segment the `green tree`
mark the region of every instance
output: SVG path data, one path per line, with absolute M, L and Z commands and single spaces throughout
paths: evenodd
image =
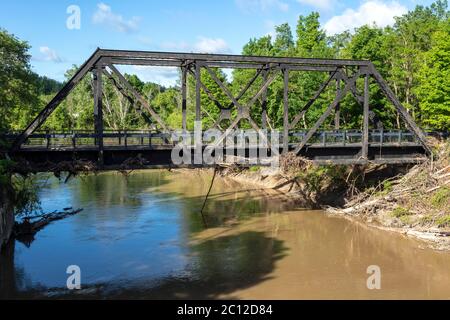
M 305 57 L 323 58 L 327 57 L 330 58 L 332 53 L 330 49 L 327 44 L 327 38 L 325 32 L 321 27 L 319 20 L 320 16 L 318 12 L 313 12 L 307 16 L 300 15 L 297 24 L 297 43 L 296 50 L 298 56 Z
M 415 90 L 420 103 L 420 111 L 422 123 L 431 128 L 442 130 L 450 130 L 450 84 L 448 80 L 450 79 L 450 18 L 441 26 L 439 31 L 434 32 L 432 36 L 431 47 L 429 51 L 422 55 L 424 61 L 418 73 L 418 78 L 420 83 Z
M 415 119 L 418 109 L 418 100 L 414 93 L 414 89 L 418 84 L 417 74 L 419 69 L 423 62 L 421 56 L 422 53 L 428 51 L 431 45 L 431 36 L 437 29 L 445 14 L 447 5 L 446 1 L 438 1 L 429 7 L 418 6 L 413 10 L 402 16 L 396 18 L 396 22 L 390 35 L 390 46 L 389 51 L 390 55 L 389 64 L 391 71 L 390 81 L 392 84 L 397 95 Z
M 366 60 L 370 60 L 381 74 L 386 78 L 388 77 L 390 70 L 387 62 L 391 53 L 388 49 L 389 39 L 387 35 L 387 31 L 374 25 L 366 25 L 356 29 L 354 34 L 351 39 L 342 51 L 342 57 L 347 59 Z M 391 127 L 395 125 L 397 121 L 396 114 L 393 107 L 389 104 L 377 85 L 372 84 L 370 87 L 370 107 L 377 115 L 386 127 Z M 342 104 L 342 110 L 341 114 L 344 125 L 350 128 L 359 128 L 362 123 L 362 109 L 353 96 L 347 95 Z M 363 93 L 363 82 L 361 79 L 357 84 L 359 92 Z
M 30 67 L 30 55 L 27 53 L 30 47 L 27 42 L 20 40 L 5 30 L 0 29 L 0 129 L 7 130 L 23 128 L 32 118 L 38 112 L 40 105 L 37 93 L 37 88 L 34 79 L 35 79 Z
M 289 55 L 294 47 L 294 42 L 292 32 L 290 27 L 288 23 L 285 23 L 275 27 L 276 36 L 273 45 L 273 53 L 276 55 Z
M 320 16 L 317 12 L 313 12 L 306 16 L 299 15 L 297 26 L 296 56 L 306 58 L 333 58 L 333 51 L 328 45 L 328 40 L 324 30 L 321 27 L 319 20 Z M 307 102 L 315 93 L 326 79 L 328 75 L 322 72 L 291 72 L 290 77 L 290 83 L 289 110 L 290 114 L 295 114 L 299 112 Z M 302 126 L 305 128 L 312 126 L 324 111 L 333 98 L 330 90 L 326 90 L 309 110 L 302 121 Z M 283 106 L 282 103 L 282 92 L 279 93 L 280 100 L 278 104 L 278 123 L 280 127 L 282 123 Z M 282 90 L 281 84 L 279 89 Z M 326 126 L 330 123 L 326 122 Z

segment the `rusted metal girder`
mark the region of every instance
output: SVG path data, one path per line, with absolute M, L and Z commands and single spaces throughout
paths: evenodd
M 221 110 L 217 124 L 223 119 L 228 119 L 232 122 L 230 128 L 234 128 L 243 119 L 247 119 L 252 127 L 259 132 L 269 124 L 267 112 L 267 91 L 272 82 L 282 73 L 284 90 L 283 95 L 283 102 L 284 146 L 289 145 L 289 130 L 293 129 L 327 87 L 332 80 L 345 84 L 343 89 L 336 85 L 336 98 L 295 149 L 298 154 L 334 109 L 335 111 L 335 125 L 338 129 L 340 115 L 338 107 L 341 100 L 349 91 L 363 108 L 364 132 L 367 132 L 370 115 L 368 108 L 368 77 L 372 77 L 380 87 L 382 91 L 393 104 L 407 125 L 427 152 L 431 152 L 427 144 L 425 136 L 399 101 L 370 61 L 356 60 L 250 56 L 215 54 L 181 53 L 114 50 L 97 49 L 93 54 L 81 67 L 14 142 L 13 150 L 19 149 L 29 136 L 38 129 L 87 73 L 106 65 L 112 72 L 111 76 L 133 96 L 160 126 L 163 132 L 167 132 L 171 130 L 151 107 L 148 101 L 141 96 L 126 80 L 114 66 L 118 64 L 172 67 L 181 68 L 181 96 L 182 122 L 181 127 L 186 131 L 187 123 L 187 76 L 192 73 L 195 78 L 195 104 L 196 120 L 202 120 L 202 109 L 200 95 L 202 89 L 213 100 L 217 107 Z M 323 72 L 331 75 L 289 124 L 289 73 L 294 71 L 305 72 Z M 255 69 L 256 73 L 235 98 L 230 91 L 210 68 L 230 68 Z M 202 83 L 200 71 L 203 67 L 232 102 L 227 106 L 222 106 L 207 87 Z M 260 76 L 263 80 L 261 87 L 245 106 L 239 102 L 249 89 Z M 101 84 L 97 82 L 94 108 L 96 112 L 96 129 L 103 130 L 100 118 L 101 96 L 98 95 Z M 251 118 L 250 109 L 259 99 L 261 103 L 261 116 L 262 122 L 260 126 Z M 364 95 L 360 95 L 357 90 L 356 79 L 361 75 L 366 75 Z M 231 121 L 231 110 L 234 106 L 238 112 L 237 118 Z M 365 155 L 368 145 L 364 144 L 362 154 Z M 357 70 L 350 78 L 347 74 L 353 70 Z
M 96 143 L 98 146 L 98 163 L 103 166 L 103 104 L 102 100 L 103 96 L 103 82 L 102 78 L 103 70 L 104 66 L 100 63 L 95 66 L 93 78 L 94 84 L 94 122 L 96 137 Z

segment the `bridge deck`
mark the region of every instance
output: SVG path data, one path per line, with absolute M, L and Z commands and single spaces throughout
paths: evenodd
M 362 132 L 354 131 L 326 131 L 318 132 L 302 150 L 299 155 L 309 159 L 320 165 L 329 164 L 363 164 L 368 162 L 397 164 L 406 163 L 416 163 L 426 160 L 425 151 L 420 143 L 416 142 L 411 133 L 399 131 L 390 131 L 384 132 L 375 130 L 370 133 L 367 159 L 362 159 L 361 153 L 362 143 Z M 125 163 L 129 164 L 131 159 L 139 159 L 139 167 L 153 168 L 168 167 L 190 167 L 209 166 L 205 163 L 198 165 L 184 165 L 178 166 L 173 164 L 171 155 L 176 142 L 172 140 L 171 134 L 140 131 L 127 131 L 125 132 L 107 132 L 103 134 L 103 168 L 108 169 L 119 168 Z M 99 149 L 96 143 L 97 134 L 89 132 L 51 133 L 47 132 L 31 135 L 28 140 L 20 149 L 10 152 L 10 157 L 19 160 L 24 160 L 43 170 L 60 162 L 78 160 L 97 162 L 99 158 Z M 243 164 L 248 163 L 250 156 L 260 155 L 258 161 L 253 163 L 260 165 L 266 165 L 271 154 L 269 147 L 264 152 L 259 145 L 248 142 L 239 147 L 226 145 L 220 148 L 222 153 L 228 156 L 240 156 L 244 159 Z M 304 136 L 305 132 L 289 132 L 289 151 L 295 150 L 297 144 Z M 203 141 L 203 149 L 212 143 Z M 15 135 L 11 134 L 3 138 L 14 139 Z M 278 152 L 283 153 L 283 146 L 278 146 Z M 187 147 L 194 154 L 194 145 Z

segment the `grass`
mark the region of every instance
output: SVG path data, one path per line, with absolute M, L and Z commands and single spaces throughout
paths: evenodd
M 450 204 L 450 188 L 446 187 L 442 187 L 435 192 L 431 198 L 430 201 L 433 206 L 437 208 L 441 208 L 445 206 L 449 206 Z
M 393 217 L 397 218 L 404 224 L 410 224 L 411 220 L 411 217 L 412 213 L 407 209 L 403 207 L 399 206 L 394 209 L 391 214 Z
M 378 196 L 384 196 L 391 192 L 393 188 L 393 185 L 392 181 L 388 180 L 387 180 L 382 183 L 382 190 L 378 192 L 377 193 Z
M 411 221 L 410 216 L 406 215 L 402 216 L 399 219 L 402 223 L 406 225 L 409 224 L 410 224 Z
M 437 222 L 439 228 L 440 227 L 450 227 L 450 215 L 445 215 L 445 216 L 438 218 L 436 222 Z
M 411 214 L 411 212 L 407 209 L 403 207 L 399 206 L 400 207 L 396 207 L 392 212 L 391 215 L 396 218 L 400 218 L 408 216 L 412 215 Z
M 260 171 L 261 167 L 259 166 L 253 166 L 249 168 L 249 171 L 252 172 L 256 172 Z

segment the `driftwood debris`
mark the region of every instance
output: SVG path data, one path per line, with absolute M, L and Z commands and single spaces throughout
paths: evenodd
M 74 210 L 71 208 L 64 208 L 64 211 L 56 211 L 49 213 L 40 215 L 23 217 L 21 222 L 16 222 L 14 226 L 14 234 L 16 237 L 27 236 L 33 236 L 39 231 L 49 224 L 54 221 L 60 220 L 73 215 L 77 214 L 84 209 L 80 209 Z

